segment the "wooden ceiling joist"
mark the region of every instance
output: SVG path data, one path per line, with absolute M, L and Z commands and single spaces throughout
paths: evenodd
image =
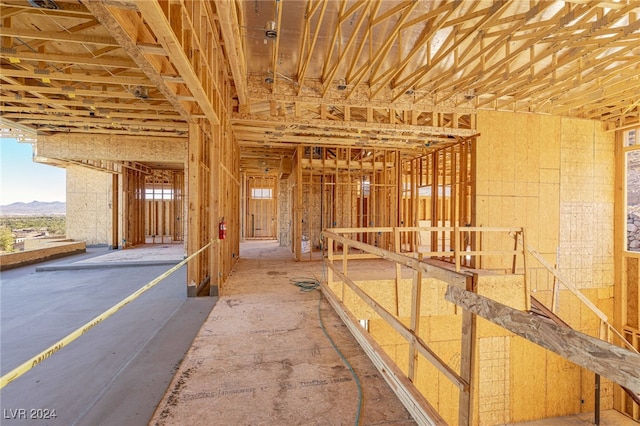
M 184 103 L 177 98 L 177 88 L 168 84 L 161 76 L 161 72 L 166 72 L 166 68 L 170 68 L 170 64 L 164 62 L 157 57 L 147 58 L 137 43 L 152 42 L 153 38 L 146 38 L 142 40 L 137 39 L 147 32 L 138 14 L 129 10 L 108 8 L 105 3 L 88 1 L 84 4 L 119 43 L 142 71 L 178 112 L 185 118 L 191 113 L 196 112 L 196 108 L 187 102 Z
M 152 1 L 140 0 L 135 2 L 138 9 L 147 26 L 151 29 L 159 42 L 167 53 L 171 62 L 181 76 L 203 112 L 214 125 L 219 123 L 218 113 L 213 106 L 218 103 L 213 99 L 215 95 L 204 88 L 214 85 L 215 75 L 211 68 L 215 59 L 207 56 L 212 52 L 204 46 L 213 44 L 209 38 L 213 36 L 214 32 L 212 28 L 203 28 L 195 27 L 203 24 L 213 25 L 215 21 L 211 18 L 202 20 L 200 16 L 191 16 L 192 10 L 185 5 L 174 4 L 170 7 L 165 9 L 159 3 Z M 200 13 L 207 17 L 206 3 L 194 3 L 193 7 L 202 6 Z M 200 35 L 205 39 L 199 39 Z
M 2 27 L 0 30 L 0 36 L 7 37 L 13 37 L 23 39 L 43 40 L 49 42 L 62 42 L 69 43 L 94 44 L 119 47 L 119 45 L 116 40 L 111 37 L 98 36 L 86 34 L 75 34 L 67 31 L 57 32 L 50 32 Z

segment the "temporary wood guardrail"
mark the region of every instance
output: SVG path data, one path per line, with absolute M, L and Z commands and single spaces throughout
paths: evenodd
M 554 278 L 552 290 L 553 294 L 551 306 L 551 311 L 555 313 L 557 308 L 556 303 L 557 298 L 556 296 L 559 290 L 559 284 L 563 285 L 581 302 L 599 318 L 600 322 L 600 332 L 599 336 L 601 340 L 611 341 L 611 332 L 618 337 L 624 345 L 634 352 L 639 353 L 635 346 L 624 337 L 622 333 L 617 330 L 608 320 L 607 315 L 603 312 L 564 276 L 541 255 L 536 250 L 523 242 L 519 245 L 526 247 L 526 252 L 544 267 Z
M 423 256 L 451 256 L 452 252 L 424 252 L 408 255 L 400 252 L 400 232 L 440 231 L 455 232 L 487 232 L 516 233 L 524 238 L 523 228 L 481 228 L 477 227 L 451 228 L 419 227 L 395 228 L 335 228 L 323 231 L 323 236 L 327 241 L 327 281 L 321 287 L 325 295 L 393 389 L 419 424 L 438 425 L 447 423 L 413 385 L 416 375 L 418 355 L 424 357 L 459 389 L 458 419 L 460 425 L 472 425 L 473 402 L 472 397 L 472 385 L 475 360 L 476 326 L 475 314 L 466 309 L 462 312 L 460 373 L 450 366 L 435 353 L 419 335 L 420 300 L 422 276 L 432 277 L 464 290 L 472 292 L 476 290 L 477 275 L 459 265 L 451 269 L 439 267 L 423 262 Z M 350 289 L 410 344 L 408 374 L 404 374 L 390 358 L 379 354 L 371 337 L 362 330 L 355 318 L 344 304 L 345 286 Z M 348 259 L 382 258 L 395 262 L 396 272 L 396 313 L 390 312 L 358 286 L 348 275 Z M 402 265 L 415 270 L 412 285 L 410 326 L 406 326 L 398 318 L 398 287 Z M 359 234 L 364 232 L 392 232 L 394 236 L 394 252 L 346 237 L 339 234 Z M 462 256 L 480 256 L 487 255 L 514 256 L 513 264 L 515 269 L 515 256 L 524 255 L 524 251 L 517 249 L 517 242 L 514 249 L 485 251 L 463 251 L 456 245 L 453 250 L 453 257 L 460 260 Z M 335 294 L 331 287 L 334 282 L 334 275 L 342 284 L 342 295 Z M 335 253 L 336 245 L 342 245 L 342 255 Z M 337 260 L 342 260 L 342 271 L 333 262 Z M 363 252 L 349 254 L 350 247 Z M 528 289 L 525 285 L 525 300 L 529 302 Z
M 425 358 L 460 390 L 458 416 L 460 425 L 471 425 L 473 409 L 472 394 L 476 333 L 476 314 L 562 356 L 637 393 L 640 388 L 640 360 L 637 350 L 616 330 L 608 322 L 607 316 L 543 257 L 526 243 L 524 230 L 520 228 L 453 227 L 449 228 L 424 227 L 382 228 L 336 228 L 323 231 L 323 236 L 326 240 L 327 282 L 322 285 L 323 292 L 348 327 L 419 424 L 445 424 L 443 419 L 413 385 L 418 356 Z M 562 284 L 595 314 L 601 321 L 601 339 L 594 338 L 564 327 L 559 328 L 551 324 L 547 333 L 541 333 L 537 328 L 549 326 L 544 320 L 533 327 L 526 327 L 526 313 L 477 295 L 478 275 L 471 270 L 460 266 L 463 256 L 494 256 L 513 256 L 511 273 L 523 272 L 526 312 L 531 310 L 530 284 L 527 278 L 531 257 L 540 263 L 554 278 L 554 295 L 558 292 L 558 285 Z M 423 275 L 447 282 L 448 288 L 445 299 L 463 308 L 462 317 L 460 371 L 456 370 L 443 361 L 419 336 L 421 282 Z M 388 356 L 378 354 L 376 343 L 360 326 L 345 304 L 345 288 L 348 288 L 409 343 L 409 367 L 406 376 Z M 348 275 L 348 259 L 382 258 L 396 263 L 395 313 L 390 312 L 355 283 Z M 419 253 L 401 253 L 400 232 L 452 232 L 452 251 L 423 251 Z M 514 238 L 513 250 L 461 250 L 456 241 L 462 241 L 461 232 L 506 232 Z M 409 327 L 398 319 L 398 288 L 402 265 L 414 270 L 411 294 L 411 314 Z M 340 234 L 359 236 L 367 233 L 393 233 L 393 251 L 352 239 Z M 456 264 L 449 267 L 440 267 L 423 261 L 424 256 L 455 258 Z M 631 352 L 610 343 L 611 331 L 630 347 Z M 594 361 L 592 354 L 601 351 L 610 354 L 599 363 Z M 334 277 L 342 284 L 341 296 L 333 292 Z M 522 256 L 523 268 L 517 269 L 517 256 Z M 333 263 L 338 260 L 343 261 L 341 270 Z M 336 248 L 341 248 L 342 254 L 336 253 Z M 349 253 L 355 248 L 361 253 Z M 576 342 L 561 339 L 570 337 Z M 617 358 L 624 359 L 620 366 Z M 502 318 L 508 310 L 509 317 Z

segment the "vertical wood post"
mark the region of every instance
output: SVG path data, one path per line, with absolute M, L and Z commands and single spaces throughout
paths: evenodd
M 473 423 L 473 403 L 474 381 L 475 362 L 476 346 L 476 315 L 463 308 L 462 319 L 462 329 L 461 350 L 460 373 L 461 377 L 469 384 L 468 388 L 460 392 L 459 403 L 459 426 L 471 426 Z M 477 274 L 472 277 L 467 277 L 466 286 L 467 291 L 476 292 Z
M 402 278 L 402 268 L 400 264 L 394 261 L 395 265 L 395 270 L 396 274 L 395 283 L 395 310 L 396 316 L 399 316 L 399 290 L 400 282 Z M 398 227 L 394 227 L 394 249 L 396 253 L 400 253 L 400 232 Z
M 112 191 L 111 198 L 111 207 L 112 211 L 111 224 L 111 249 L 118 249 L 119 241 L 119 175 L 115 173 L 112 176 L 112 183 L 111 187 Z
M 189 123 L 188 154 L 187 170 L 188 174 L 188 189 L 187 194 L 188 206 L 187 256 L 197 252 L 200 239 L 199 219 L 199 160 L 201 156 L 201 135 L 199 127 L 197 123 Z M 187 265 L 187 293 L 189 297 L 195 297 L 196 290 L 200 280 L 199 276 L 200 264 L 200 256 L 195 256 Z
M 206 146 L 210 153 L 204 157 L 209 160 L 205 167 L 209 172 L 209 176 L 204 176 L 203 180 L 209 178 L 208 193 L 204 195 L 203 203 L 207 203 L 209 207 L 209 231 L 212 235 L 204 235 L 201 239 L 201 244 L 205 244 L 208 238 L 217 237 L 219 223 L 224 217 L 227 222 L 227 229 L 233 223 L 232 218 L 224 214 L 232 209 L 225 209 L 225 202 L 230 203 L 227 199 L 229 187 L 230 180 L 221 170 L 222 165 L 227 159 L 223 154 L 223 146 L 231 147 L 231 140 L 226 140 L 227 134 L 220 125 L 212 125 L 211 130 L 211 139 Z M 210 277 L 208 295 L 213 296 L 218 296 L 222 280 L 223 268 L 223 259 L 228 258 L 230 240 L 219 241 L 208 249 L 209 268 L 208 269 Z M 227 232 L 227 238 L 231 239 L 231 232 Z
M 599 374 L 595 374 L 595 393 L 594 397 L 595 399 L 594 420 L 594 424 L 597 426 L 601 425 L 600 424 L 600 376 Z
M 328 264 L 327 273 L 327 283 L 328 287 L 332 287 L 331 286 L 333 279 L 334 245 L 333 239 L 327 237 L 327 260 Z
M 348 244 L 344 243 L 343 246 L 343 260 L 342 264 L 343 270 L 343 274 L 344 276 L 348 276 L 347 260 L 348 260 Z M 344 303 L 345 299 L 345 287 L 346 285 L 343 280 L 342 285 L 342 300 Z
M 551 302 L 551 311 L 555 313 L 557 311 L 557 307 L 559 296 L 559 281 L 555 275 L 553 275 L 552 299 Z M 559 269 L 559 254 L 557 249 L 556 252 L 556 262 L 554 266 L 557 269 Z
M 421 303 L 421 298 L 422 270 L 414 270 L 411 297 L 411 305 L 410 328 L 416 336 L 419 336 L 419 330 L 421 311 L 420 313 Z M 409 352 L 409 361 L 408 378 L 415 383 L 415 378 L 417 367 L 418 352 L 414 344 L 411 342 Z M 423 253 L 418 253 L 418 260 L 423 261 Z
M 454 226 L 453 239 L 454 237 L 454 247 L 455 269 L 456 272 L 460 272 L 461 256 L 462 258 L 460 247 L 460 240 L 461 234 L 459 226 L 458 226 L 457 221 Z
M 517 253 L 514 253 L 513 256 L 512 265 L 512 269 L 511 273 L 514 274 L 516 273 L 517 263 Z M 515 231 L 514 236 L 514 251 L 518 252 L 518 245 L 519 233 Z M 523 247 L 523 252 L 522 250 L 523 255 L 523 257 L 526 251 L 526 247 Z

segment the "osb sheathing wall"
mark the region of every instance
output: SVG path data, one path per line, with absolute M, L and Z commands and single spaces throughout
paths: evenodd
M 478 118 L 480 136 L 477 143 L 477 192 L 475 218 L 477 226 L 526 226 L 528 243 L 559 267 L 605 314 L 611 316 L 613 308 L 613 220 L 614 156 L 612 135 L 604 133 L 598 122 L 528 114 L 480 112 Z M 594 375 L 555 355 L 482 319 L 478 319 L 474 424 L 494 425 L 594 411 Z M 421 319 L 420 335 L 440 357 L 454 367 L 460 365 L 460 312 L 448 315 L 445 308 Z M 431 365 L 421 362 L 416 386 L 452 425 L 457 423 L 458 390 Z M 561 291 L 558 301 L 558 314 L 574 328 L 592 335 L 598 335 L 597 318 L 566 291 Z M 368 322 L 369 331 L 403 369 L 408 365 L 408 345 L 381 320 L 372 317 Z M 548 305 L 553 281 L 539 269 L 531 274 L 534 295 Z M 603 379 L 601 394 L 601 409 L 613 408 L 613 384 Z M 513 240 L 486 237 L 479 249 L 503 249 L 513 244 Z M 483 259 L 483 267 L 504 271 L 505 259 Z M 424 297 L 434 302 L 442 299 L 442 289 Z M 507 304 L 518 307 L 519 299 Z
M 543 255 L 601 309 L 610 317 L 613 312 L 613 245 L 614 149 L 613 134 L 606 134 L 600 122 L 538 115 L 480 111 L 478 115 L 477 173 L 476 226 L 525 226 L 527 242 Z M 493 396 L 489 387 L 485 394 L 480 386 L 480 419 L 502 419 L 513 422 L 594 410 L 594 375 L 520 338 L 504 333 L 504 347 L 511 373 L 505 382 L 509 396 L 509 404 L 483 410 L 482 401 Z M 557 314 L 573 327 L 583 332 L 597 336 L 599 324 L 594 314 L 566 291 L 560 291 Z M 535 296 L 550 307 L 552 279 L 538 267 L 531 275 L 531 287 Z M 612 407 L 613 384 L 603 380 L 601 405 L 604 410 Z M 480 335 L 480 384 L 485 379 L 482 368 L 487 356 L 481 351 L 493 337 Z M 483 248 L 489 248 L 500 241 L 483 241 Z M 483 267 L 492 267 L 488 261 Z
M 187 138 L 166 138 L 111 135 L 86 135 L 38 135 L 37 150 L 39 156 L 50 158 L 78 160 L 98 160 L 143 162 L 147 161 L 158 162 L 186 162 L 187 144 Z
M 66 216 L 74 220 L 67 220 L 66 237 L 75 240 L 84 241 L 88 244 L 111 244 L 112 214 L 112 174 L 91 169 L 81 166 L 69 165 L 66 169 Z

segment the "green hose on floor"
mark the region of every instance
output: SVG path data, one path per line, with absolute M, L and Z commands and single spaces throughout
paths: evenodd
M 321 328 L 323 332 L 333 347 L 336 352 L 340 357 L 347 368 L 349 370 L 357 385 L 358 397 L 358 408 L 355 420 L 355 426 L 359 426 L 362 407 L 362 385 L 357 375 L 349 362 L 339 349 L 329 334 L 325 327 L 322 319 L 321 310 L 322 292 L 319 292 L 318 309 L 318 316 Z M 316 278 L 293 278 L 289 280 L 304 292 L 309 292 L 319 289 L 320 283 Z

